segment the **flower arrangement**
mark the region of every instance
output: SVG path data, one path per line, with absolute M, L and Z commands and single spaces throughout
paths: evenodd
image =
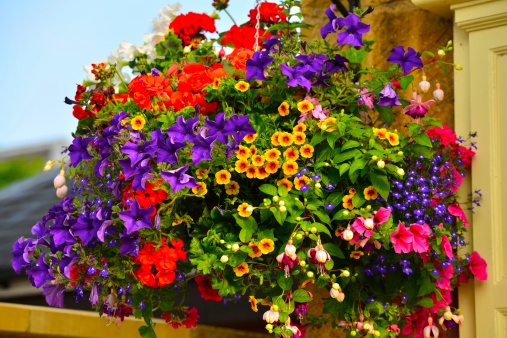
M 343 18 L 336 15 L 333 6 L 326 10 L 329 21 L 320 29 L 323 38 L 336 33 L 336 45 L 323 40 L 302 42 L 298 31 L 305 26 L 296 10 L 298 1 L 285 0 L 278 4 L 262 2 L 250 12 L 249 21 L 215 37 L 215 18 L 197 13 L 175 15 L 178 5 L 164 8 L 142 47 L 123 43 L 106 62 L 91 65 L 89 80 L 78 86 L 74 99 L 65 98 L 79 122 L 66 157 L 58 162 L 62 170 L 53 183 L 61 200 L 32 228 L 33 238 L 21 238 L 13 245 L 12 264 L 17 273 L 24 269 L 33 285 L 40 288 L 49 305 L 63 307 L 63 292 L 71 289 L 79 300 L 88 296 L 92 306 L 116 324 L 131 315 L 146 320 L 139 331 L 142 337 L 154 337 L 153 312 L 158 308 L 166 322 L 174 327 L 194 327 L 199 317 L 196 309 L 181 305 L 189 280 L 194 279 L 203 298 L 214 302 L 246 295 L 254 312 L 263 305 L 267 331 L 286 337 L 301 337 L 300 323 L 314 326 L 329 323 L 352 336 L 396 336 L 401 332 L 419 337 L 437 337 L 440 330 L 463 324 L 459 310 L 452 307 L 451 291 L 470 277 L 486 280 L 486 263 L 478 253 L 458 254 L 466 244 L 464 235 L 469 223 L 456 193 L 475 154 L 451 129 L 426 115 L 432 104 L 444 98 L 438 83 L 432 100 L 422 101 L 430 87 L 426 74 L 452 46 L 451 42 L 436 54 L 395 46 L 387 60 L 393 65 L 386 71 L 362 65 L 373 43 L 362 38 L 370 26 L 360 21 L 373 10 L 357 9 Z M 306 313 L 313 296 L 309 286 L 329 293 L 319 318 Z M 390 129 L 396 110 L 412 120 L 399 130 Z M 227 0 L 214 0 L 216 10 L 227 11 Z M 123 70 L 129 68 L 134 77 L 130 81 Z M 423 75 L 420 84 L 415 84 L 415 74 Z M 66 178 L 73 179 L 70 190 L 66 185 Z

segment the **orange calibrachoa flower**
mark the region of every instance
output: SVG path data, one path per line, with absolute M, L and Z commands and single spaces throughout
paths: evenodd
M 252 258 L 256 258 L 262 256 L 262 253 L 260 249 L 258 244 L 253 242 L 250 242 L 249 245 L 250 249 L 254 252 L 248 254 L 248 256 Z
M 257 179 L 264 179 L 268 177 L 270 173 L 269 174 L 264 166 L 260 166 L 262 167 L 257 167 L 257 171 L 256 176 Z
M 201 196 L 203 196 L 208 192 L 206 184 L 202 182 L 197 182 L 198 187 L 192 188 L 192 192 L 196 195 Z
M 306 131 L 307 128 L 305 124 L 301 123 L 297 124 L 293 129 L 294 134 L 295 133 L 298 132 L 302 132 Z
M 258 136 L 257 133 L 255 134 L 249 134 L 245 135 L 244 139 L 243 140 L 247 143 L 252 143 L 257 137 Z
M 217 89 L 219 88 L 220 84 L 220 78 L 215 78 L 214 77 L 213 82 L 212 88 L 216 90 Z
M 235 171 L 239 173 L 243 173 L 243 172 L 247 171 L 247 170 L 250 165 L 250 163 L 245 159 L 241 159 L 235 162 Z
M 366 200 L 374 200 L 378 198 L 378 195 L 376 190 L 373 186 L 369 186 L 365 188 L 363 193 Z
M 296 162 L 292 161 L 286 161 L 282 166 L 283 171 L 285 176 L 291 176 L 297 173 L 298 168 L 298 164 Z
M 357 260 L 361 258 L 364 254 L 364 252 L 360 251 L 353 251 L 352 253 L 351 251 L 350 257 L 355 259 Z
M 347 195 L 343 197 L 342 201 L 343 203 L 343 207 L 350 210 L 354 209 L 354 204 L 353 206 L 352 200 L 354 195 L 350 194 L 352 195 Z
M 236 150 L 236 155 L 238 159 L 247 159 L 250 155 L 250 151 L 248 147 L 242 146 L 240 145 L 238 148 L 237 152 Z
M 251 159 L 252 165 L 259 167 L 260 167 L 264 164 L 265 160 L 264 156 L 260 155 L 253 155 Z
M 386 138 L 386 134 L 387 132 L 386 128 L 373 128 L 373 132 L 375 136 L 376 136 L 380 139 L 384 139 Z
M 256 298 L 253 296 L 249 296 L 249 301 L 251 305 L 251 307 L 254 312 L 258 312 L 258 308 L 257 306 L 258 302 Z
M 291 134 L 287 132 L 281 132 L 278 136 L 278 141 L 279 145 L 286 147 L 291 146 L 294 141 L 294 136 Z
M 280 167 L 280 163 L 277 161 L 267 161 L 265 165 L 265 169 L 267 173 L 272 174 L 276 173 Z
M 226 193 L 226 194 L 231 195 L 237 195 L 239 192 L 239 188 L 240 190 L 239 184 L 235 181 L 231 180 L 228 184 L 225 185 Z
M 141 130 L 144 128 L 146 121 L 143 116 L 139 115 L 137 116 L 135 116 L 131 121 L 132 129 L 137 130 Z
M 233 269 L 237 277 L 241 277 L 249 272 L 249 268 L 247 263 L 245 262 L 242 263 Z
M 253 178 L 257 177 L 258 167 L 256 167 L 252 165 L 248 166 L 248 167 L 246 171 L 246 174 L 248 178 Z
M 285 178 L 283 179 L 278 181 L 277 184 L 279 186 L 284 185 L 287 189 L 287 191 L 290 191 L 292 189 L 293 185 L 293 183 L 287 179 Z
M 279 135 L 280 137 L 281 132 L 276 132 L 272 134 L 271 139 L 271 144 L 275 146 L 279 146 L 280 144 L 279 140 L 278 142 Z
M 306 139 L 306 135 L 302 132 L 295 132 L 293 133 L 294 137 L 294 142 L 296 145 L 300 145 L 304 144 Z
M 197 169 L 195 173 L 197 178 L 203 180 L 208 178 L 208 173 L 209 173 L 207 169 L 205 169 L 199 168 L 201 169 Z
M 273 148 L 266 151 L 265 150 L 264 156 L 266 160 L 271 161 L 277 161 L 281 153 L 280 150 L 276 149 L 277 148 Z
M 230 172 L 224 169 L 222 170 L 221 170 L 215 174 L 216 181 L 218 184 L 222 184 L 224 185 L 229 183 L 230 181 L 231 176 Z
M 334 125 L 336 124 L 336 118 L 330 117 L 326 118 L 326 119 L 319 122 L 318 125 L 321 129 L 326 131 L 327 132 L 331 132 L 335 130 L 336 129 Z
M 240 81 L 236 83 L 234 87 L 235 87 L 235 89 L 242 92 L 246 92 L 249 89 L 250 85 L 248 82 L 242 81 Z
M 314 147 L 308 143 L 300 148 L 300 151 L 301 157 L 308 158 L 309 158 L 313 157 Z
M 297 149 L 292 147 L 287 149 L 284 152 L 284 156 L 287 160 L 296 161 L 299 157 L 299 153 Z
M 310 111 L 314 109 L 314 107 L 313 103 L 308 100 L 305 99 L 305 100 L 298 102 L 297 105 L 298 110 L 302 113 L 305 113 Z
M 289 114 L 290 110 L 289 105 L 286 101 L 282 102 L 278 108 L 278 111 L 281 116 L 287 116 Z
M 249 151 L 251 155 L 255 155 L 257 153 L 257 149 L 255 145 L 251 145 L 249 149 Z
M 386 137 L 392 147 L 393 146 L 399 145 L 399 137 L 397 133 L 387 132 L 386 135 Z
M 238 214 L 242 217 L 248 217 L 252 214 L 253 210 L 253 207 L 247 203 L 242 203 L 242 204 L 238 206 L 237 211 L 238 209 Z
M 294 179 L 294 185 L 297 190 L 302 190 L 300 189 L 304 186 L 309 186 L 310 182 L 311 184 L 311 179 L 308 177 L 304 175 L 300 177 Z
M 274 241 L 268 238 L 263 238 L 259 243 L 259 248 L 262 253 L 263 254 L 267 254 L 273 251 L 274 251 Z

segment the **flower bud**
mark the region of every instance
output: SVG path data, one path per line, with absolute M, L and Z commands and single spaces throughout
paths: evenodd
M 402 168 L 398 168 L 397 170 L 397 174 L 400 176 L 404 176 L 405 173 L 403 169 Z
M 458 64 L 456 64 L 455 63 L 454 68 L 459 71 L 463 70 L 463 69 L 462 65 Z
M 59 174 L 54 178 L 54 187 L 57 189 L 65 185 L 66 182 L 64 170 L 61 170 Z
M 354 234 L 350 227 L 346 227 L 348 228 L 342 232 L 341 236 L 343 240 L 348 241 L 352 240 L 354 236 Z
M 316 227 L 312 227 L 309 229 L 310 231 L 311 232 L 314 234 L 318 231 Z
M 220 244 L 225 244 L 225 240 L 221 239 L 220 242 Z
M 67 195 L 68 191 L 68 187 L 65 185 L 64 185 L 60 187 L 56 190 L 56 196 L 59 198 L 63 198 Z
M 273 198 L 273 202 L 278 202 L 279 198 L 279 196 L 274 196 Z
M 237 252 L 239 249 L 239 245 L 235 243 L 236 244 L 233 244 L 231 249 L 232 249 L 233 252 Z
M 249 205 L 245 210 L 249 213 L 253 212 L 253 207 Z
M 371 159 L 374 161 L 375 161 L 379 158 L 375 155 L 373 155 Z
M 321 185 L 318 181 L 315 185 L 316 190 L 317 189 L 320 189 L 321 187 Z
M 349 212 L 350 211 L 347 210 L 343 211 L 343 215 L 346 216 L 350 215 L 349 214 Z
M 184 53 L 187 54 L 191 52 L 191 47 L 189 46 L 185 46 L 183 50 Z
M 314 277 L 314 273 L 312 271 L 308 271 L 307 273 L 307 277 L 309 278 L 313 278 Z
M 303 234 L 299 233 L 296 235 L 296 239 L 301 240 L 303 239 Z
M 437 83 L 436 85 L 437 89 L 433 92 L 434 99 L 437 101 L 442 101 L 444 97 L 444 93 L 442 89 L 440 89 L 440 83 Z
M 298 222 L 299 222 L 303 219 L 299 216 L 298 216 L 294 219 Z
M 341 276 L 345 277 L 349 277 L 350 276 L 350 272 L 347 270 L 342 270 L 341 275 Z
M 430 83 L 426 80 L 426 76 L 423 75 L 422 77 L 422 81 L 419 84 L 419 89 L 424 93 L 425 93 L 429 90 L 430 86 Z
M 340 285 L 337 283 L 333 283 L 332 288 L 336 290 L 340 290 Z
M 225 264 L 226 263 L 227 263 L 229 259 L 227 255 L 222 255 L 220 259 L 221 262 Z
M 397 155 L 401 157 L 402 156 L 404 155 L 403 151 L 398 151 Z
M 283 201 L 279 201 L 279 206 L 284 206 L 285 204 L 286 203 L 282 200 Z
M 302 260 L 300 262 L 300 266 L 303 267 L 307 266 L 306 265 L 306 261 Z
M 225 247 L 230 250 L 232 247 L 233 246 L 229 244 Z
M 439 49 L 438 52 L 437 52 L 439 56 L 445 56 L 446 54 L 444 50 L 443 49 Z
M 287 208 L 286 210 L 286 207 L 283 205 L 279 207 L 280 212 L 286 212 Z
M 370 230 L 373 229 L 374 225 L 374 222 L 372 218 L 368 218 L 364 220 L 364 224 L 365 228 Z
M 273 327 L 273 325 L 272 324 L 268 324 L 265 326 L 266 330 L 267 330 L 271 333 L 272 333 Z
M 55 163 L 55 161 L 47 161 L 45 164 L 45 165 L 43 169 L 45 171 L 50 171 L 53 167 Z
M 350 334 L 352 336 L 356 336 L 357 335 L 357 331 L 351 331 Z
M 383 168 L 385 167 L 385 162 L 383 160 L 379 160 L 377 163 L 377 166 L 382 169 Z

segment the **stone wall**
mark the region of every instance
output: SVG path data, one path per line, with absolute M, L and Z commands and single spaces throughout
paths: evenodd
M 371 5 L 375 10 L 363 21 L 371 25 L 371 30 L 364 38 L 377 40 L 373 46 L 373 50 L 366 63 L 375 65 L 381 69 L 386 69 L 391 65 L 386 62 L 392 48 L 401 45 L 406 48 L 411 47 L 420 52 L 427 50 L 436 53 L 436 47 L 445 46 L 449 40 L 452 40 L 453 28 L 452 18 L 442 17 L 416 7 L 410 0 L 361 0 L 361 6 L 365 8 Z M 444 100 L 432 105 L 428 116 L 433 116 L 453 128 L 454 122 L 453 68 L 449 65 L 446 74 L 441 67 L 434 65 L 426 75 L 428 80 L 432 85 L 429 92 L 423 95 L 423 101 L 431 99 L 436 82 L 440 82 L 445 94 Z M 320 27 L 328 22 L 324 11 L 332 4 L 332 0 L 302 0 L 302 12 L 305 22 L 313 26 L 313 28 L 305 32 L 309 39 L 320 39 Z M 338 330 L 334 330 L 329 327 L 325 327 L 319 330 L 308 330 L 306 338 L 335 337 L 345 337 Z M 329 297 L 328 293 L 316 291 L 315 300 L 311 302 L 309 312 L 315 315 L 320 315 L 323 304 L 322 298 Z M 401 131 L 404 124 L 410 121 L 399 109 L 396 113 L 394 127 Z M 421 79 L 422 73 L 418 71 L 413 74 L 415 78 L 414 85 L 418 84 Z M 458 337 L 458 332 L 454 331 L 440 334 L 445 337 Z M 448 53 L 441 61 L 453 63 L 452 53 Z M 328 36 L 329 42 L 336 38 L 335 34 Z M 348 1 L 342 0 L 343 5 L 348 8 Z M 429 56 L 424 56 L 423 61 L 429 60 Z
M 421 9 L 412 4 L 411 0 L 360 0 L 361 7 L 366 8 L 371 5 L 375 10 L 365 18 L 364 22 L 371 25 L 371 31 L 363 37 L 369 40 L 377 38 L 367 63 L 375 65 L 381 69 L 386 69 L 391 65 L 386 62 L 392 48 L 401 45 L 406 48 L 411 47 L 420 52 L 428 50 L 436 53 L 436 47 L 445 46 L 452 37 L 453 31 L 452 18 L 441 17 L 437 15 Z M 435 88 L 435 82 L 440 82 L 445 94 L 444 101 L 432 105 L 428 116 L 435 116 L 452 128 L 454 124 L 453 69 L 449 66 L 445 75 L 441 67 L 434 65 L 426 75 L 432 86 L 429 92 L 423 96 L 423 102 L 433 98 L 432 93 Z M 302 0 L 302 12 L 305 22 L 314 27 L 305 33 L 309 39 L 320 39 L 320 27 L 329 22 L 324 12 L 332 3 L 332 0 Z M 399 109 L 396 113 L 394 127 L 398 129 L 410 120 Z M 415 77 L 414 86 L 420 82 L 422 73 L 418 71 L 413 73 Z M 453 64 L 452 53 L 448 53 L 442 60 Z M 336 41 L 336 34 L 328 36 L 329 42 Z M 344 6 L 348 8 L 348 0 L 341 0 Z M 426 61 L 430 59 L 427 55 L 422 59 Z

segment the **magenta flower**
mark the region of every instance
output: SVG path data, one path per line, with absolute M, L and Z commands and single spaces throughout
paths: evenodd
M 390 237 L 393 244 L 394 249 L 396 253 L 407 253 L 411 252 L 413 248 L 412 244 L 414 236 L 412 232 L 407 229 L 402 223 L 400 223 L 397 230 L 392 233 Z
M 434 100 L 429 100 L 425 102 L 422 102 L 421 95 L 420 95 L 415 92 L 413 92 L 413 97 L 410 101 L 410 104 L 406 106 L 403 110 L 403 114 L 404 113 L 410 116 L 415 119 L 421 118 L 424 117 L 429 110 L 429 106 L 435 102 Z
M 452 247 L 448 238 L 446 235 L 443 235 L 442 238 L 441 246 L 444 252 L 448 258 L 452 258 L 454 256 L 453 254 Z
M 450 214 L 454 216 L 463 221 L 463 225 L 466 227 L 470 225 L 468 221 L 468 219 L 466 215 L 459 204 L 460 203 L 456 201 L 450 205 L 447 208 Z
M 431 231 L 430 227 L 426 224 L 422 225 L 415 223 L 410 225 L 409 229 L 413 236 L 413 241 L 412 243 L 413 251 L 419 253 L 423 253 L 428 252 L 430 247 L 428 237 L 430 235 Z
M 470 256 L 470 262 L 468 267 L 471 273 L 479 280 L 487 280 L 487 264 L 485 260 L 481 257 L 477 251 L 474 251 Z

